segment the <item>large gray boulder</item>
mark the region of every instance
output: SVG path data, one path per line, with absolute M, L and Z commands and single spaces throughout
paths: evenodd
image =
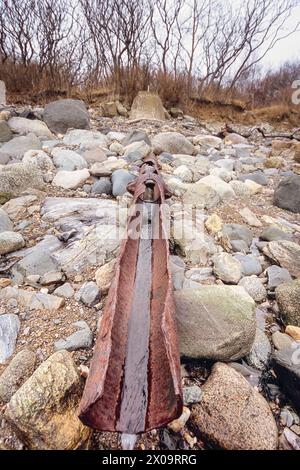
M 236 253 L 234 256 L 235 260 L 236 259 L 241 263 L 242 275 L 243 276 L 259 275 L 261 274 L 263 269 L 262 268 L 260 261 L 255 257 L 251 255 L 245 255 L 241 253 Z
M 224 286 L 215 286 L 204 286 L 198 289 L 185 289 L 175 292 L 176 313 L 180 350 L 181 355 L 187 359 L 197 359 L 220 360 L 226 362 L 237 360 L 249 354 L 254 340 L 256 331 L 255 308 L 255 303 L 242 287 Z
M 284 179 L 281 181 L 274 194 L 274 205 L 279 207 L 290 211 L 296 213 L 300 213 L 300 175 L 296 175 Z
M 87 306 L 91 307 L 95 305 L 99 302 L 101 295 L 98 287 L 96 283 L 92 281 L 88 281 L 90 282 L 85 282 L 75 296 L 77 300 L 79 300 Z
M 268 364 L 271 354 L 271 345 L 269 340 L 266 334 L 259 328 L 257 328 L 255 339 L 251 350 L 249 355 L 247 356 L 247 360 L 248 364 L 256 369 L 261 370 L 265 370 Z
M 69 128 L 80 129 L 89 129 L 90 123 L 89 114 L 83 101 L 71 99 L 64 99 L 62 100 L 55 101 L 46 105 L 44 112 L 43 119 L 51 131 L 57 133 L 65 133 Z
M 245 174 L 241 175 L 238 179 L 243 182 L 247 181 L 248 180 L 253 181 L 258 184 L 262 186 L 267 186 L 268 183 L 265 175 L 262 170 L 257 170 L 257 171 L 247 174 Z
M 109 195 L 112 194 L 112 184 L 110 178 L 106 177 L 103 177 L 98 180 L 92 185 L 92 193 L 97 194 L 105 194 Z
M 284 268 L 282 268 L 276 265 L 272 265 L 266 270 L 268 277 L 268 287 L 270 290 L 274 290 L 274 289 L 282 284 L 291 282 L 292 278 L 288 270 Z

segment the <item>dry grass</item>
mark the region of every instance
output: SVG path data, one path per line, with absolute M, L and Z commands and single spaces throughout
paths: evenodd
M 282 123 L 286 121 L 291 124 L 296 126 L 300 126 L 300 108 L 298 111 L 295 107 L 282 104 L 283 105 L 274 105 L 269 107 L 259 108 L 252 112 L 255 117 L 260 120 L 273 123 Z
M 199 118 L 204 121 L 215 121 L 240 122 L 246 124 L 254 124 L 258 122 L 268 122 L 275 126 L 300 127 L 300 110 L 291 104 L 291 97 L 287 90 L 288 77 L 293 78 L 295 74 L 287 67 L 282 69 L 277 73 L 270 74 L 262 80 L 258 79 L 247 86 L 243 83 L 243 91 L 237 89 L 230 92 L 215 85 L 206 86 L 199 93 L 194 89 L 190 97 L 188 93 L 188 82 L 186 74 L 164 73 L 160 70 L 152 71 L 145 67 L 136 67 L 131 70 L 121 70 L 121 86 L 117 93 L 113 76 L 109 77 L 101 84 L 91 79 L 87 79 L 81 83 L 73 83 L 73 77 L 63 68 L 58 65 L 51 70 L 47 69 L 40 70 L 37 64 L 33 63 L 27 66 L 19 63 L 13 63 L 8 60 L 0 65 L 0 79 L 5 81 L 8 91 L 8 102 L 23 105 L 29 104 L 38 105 L 43 105 L 56 99 L 71 97 L 84 100 L 88 105 L 97 106 L 103 102 L 117 99 L 130 106 L 134 97 L 138 91 L 148 89 L 158 92 L 166 108 L 177 106 L 181 107 L 185 113 Z M 273 102 L 269 105 L 272 95 L 274 89 Z

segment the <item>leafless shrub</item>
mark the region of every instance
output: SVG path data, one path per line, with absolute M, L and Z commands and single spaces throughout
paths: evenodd
M 158 91 L 166 102 L 174 104 L 200 96 L 210 99 L 221 94 L 230 99 L 250 95 L 251 104 L 264 101 L 271 102 L 275 99 L 287 99 L 288 94 L 286 85 L 299 70 L 293 66 L 287 66 L 279 72 L 270 71 L 259 80 L 259 65 L 268 52 L 280 41 L 299 29 L 299 23 L 286 29 L 287 22 L 299 0 L 247 0 L 239 2 L 210 0 L 64 0 L 0 0 L 0 78 L 6 81 L 8 89 L 12 92 L 26 91 L 45 95 L 59 93 L 71 94 L 74 87 L 92 97 L 93 90 L 101 88 L 108 89 L 117 97 L 125 97 L 130 103 L 137 91 L 148 88 Z

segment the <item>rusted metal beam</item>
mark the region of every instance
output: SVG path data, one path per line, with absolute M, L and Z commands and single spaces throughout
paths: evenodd
M 169 250 L 167 235 L 163 224 L 162 205 L 170 195 L 159 173 L 159 167 L 156 158 L 151 156 L 144 159 L 138 178 L 128 185 L 127 190 L 133 194 L 133 202 L 138 211 L 129 217 L 126 239 L 122 243 L 113 281 L 111 285 L 86 384 L 80 407 L 79 416 L 84 424 L 101 431 L 116 431 L 128 434 L 136 434 L 160 427 L 179 417 L 182 411 L 182 397 L 179 354 L 176 334 L 172 280 L 168 264 Z

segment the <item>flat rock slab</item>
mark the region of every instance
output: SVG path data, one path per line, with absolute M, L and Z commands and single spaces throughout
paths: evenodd
M 195 359 L 221 360 L 227 362 L 237 360 L 245 356 L 250 352 L 255 336 L 256 329 L 255 312 L 255 303 L 242 287 L 236 286 L 204 286 L 197 289 L 184 289 L 175 292 L 176 313 L 180 352 L 184 358 Z
M 90 436 L 90 430 L 81 423 L 77 415 L 78 411 L 78 405 L 82 392 L 82 383 L 71 356 L 67 351 L 58 351 L 41 364 L 33 374 L 12 397 L 5 411 L 5 417 L 17 431 L 30 450 L 70 450 L 77 449 L 85 445 Z
M 114 214 L 117 208 L 117 204 L 115 201 L 107 200 L 102 200 L 94 198 L 75 198 L 51 197 L 46 199 L 41 209 L 41 213 L 43 221 L 51 223 L 55 223 L 57 221 L 68 221 L 71 219 L 76 219 L 89 225 L 93 220 L 95 224 L 104 218 L 106 222 L 111 221 L 111 222 L 115 221 Z
M 255 389 L 250 386 L 243 376 L 230 367 L 221 363 L 216 363 L 213 368 L 211 375 L 201 389 L 203 394 L 200 404 L 194 407 L 194 416 L 195 422 L 203 438 L 215 447 L 227 450 L 277 450 L 278 434 L 277 427 L 268 403 Z
M 58 250 L 52 255 L 65 273 L 70 273 L 79 272 L 88 265 L 102 265 L 116 256 L 121 240 L 124 235 L 127 212 L 124 208 L 124 215 L 118 207 L 116 201 L 84 198 L 47 198 L 41 211 L 43 220 L 52 223 L 60 227 L 67 223 L 69 227 L 78 231 L 78 235 L 73 238 L 65 246 Z

